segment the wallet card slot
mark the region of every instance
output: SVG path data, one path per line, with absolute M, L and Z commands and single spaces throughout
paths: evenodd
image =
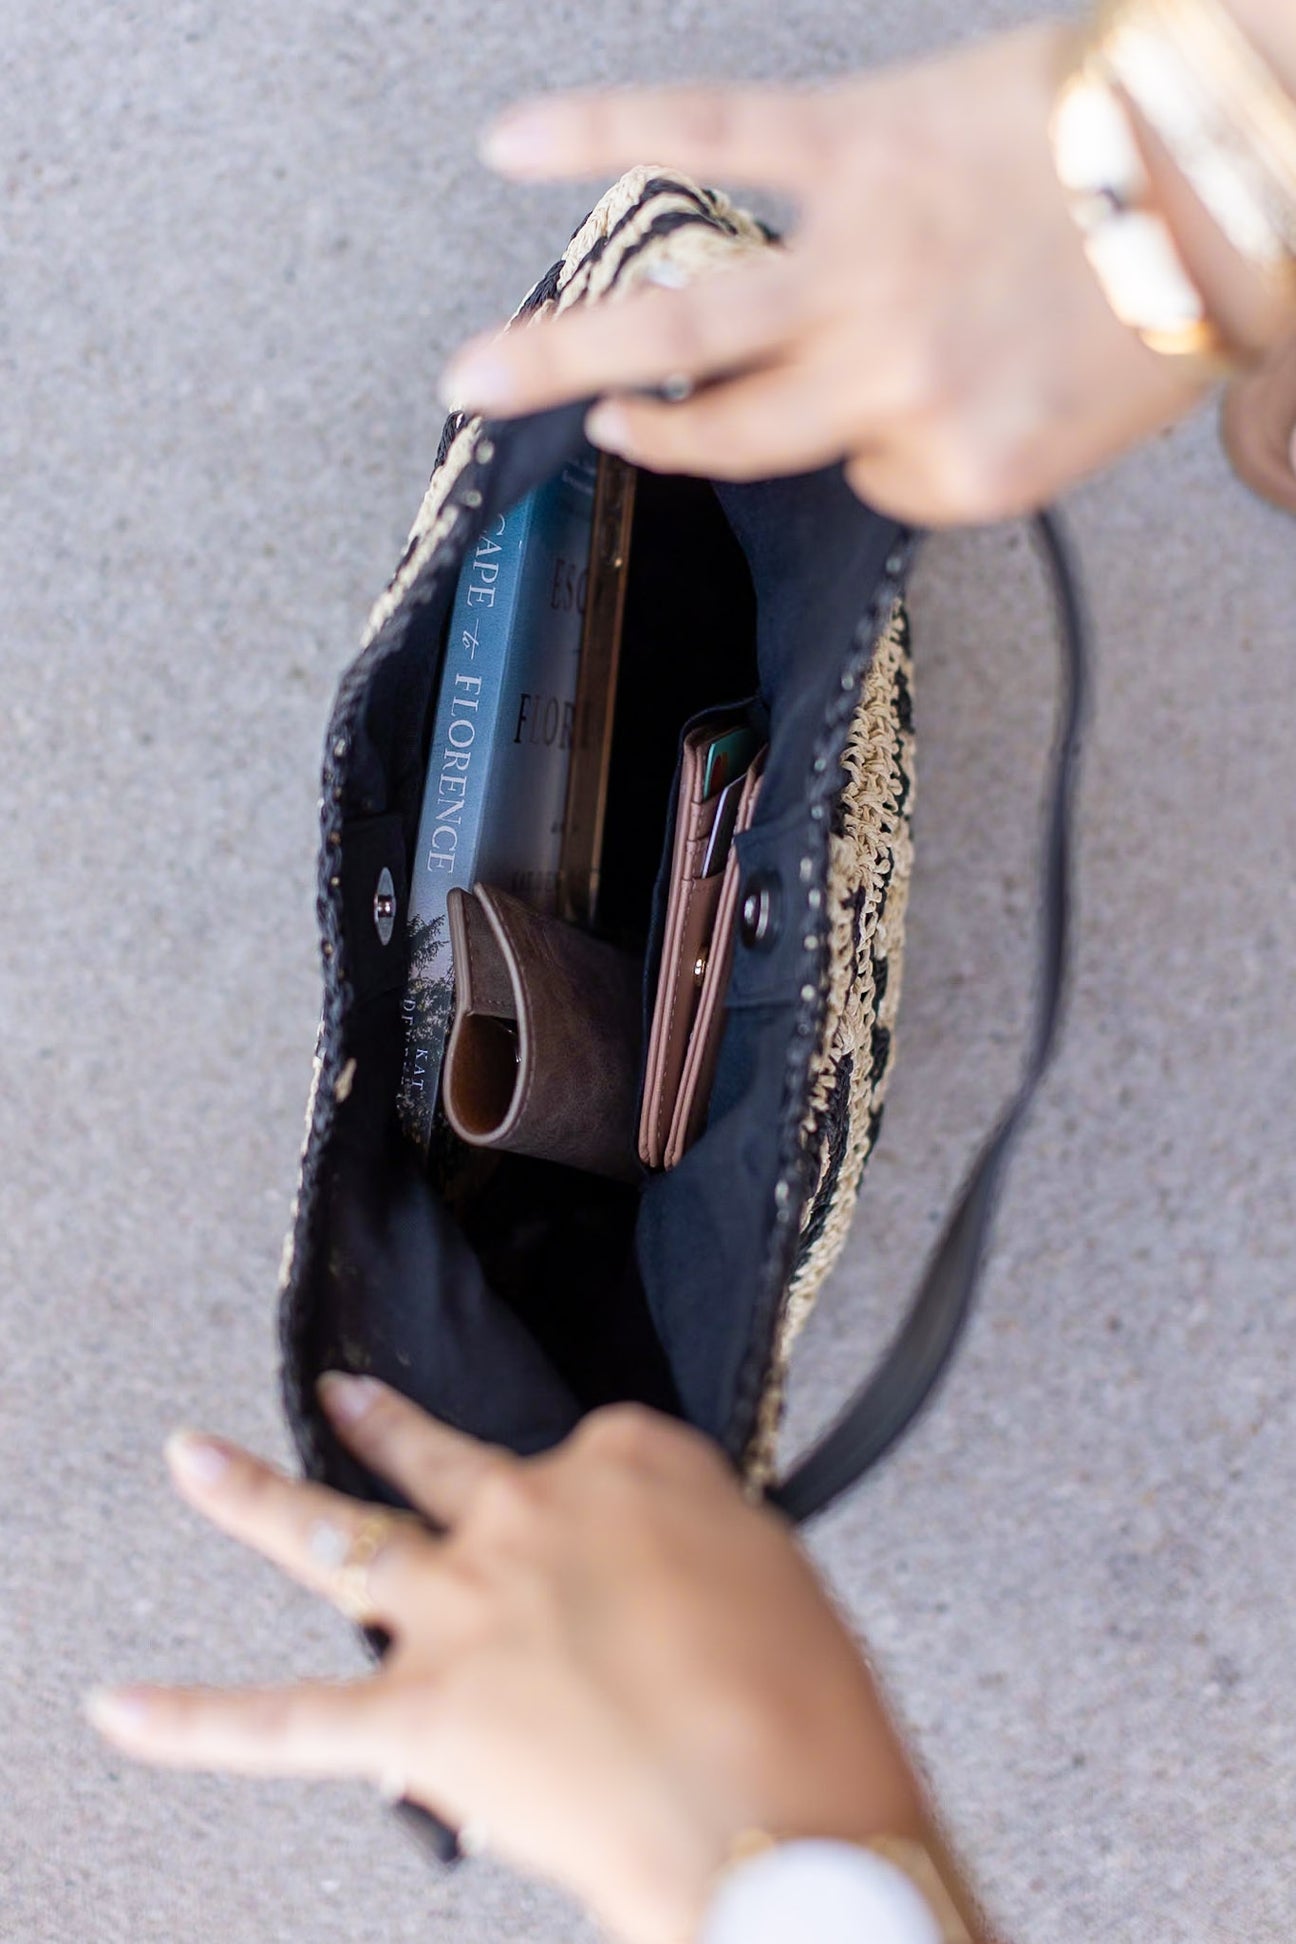
M 700 982 L 697 970 L 710 940 L 722 887 L 721 877 L 695 878 L 682 884 L 677 902 L 678 924 L 669 930 L 662 964 L 666 970 L 654 1011 L 652 1056 L 646 1075 L 645 1105 L 640 1134 L 640 1158 L 648 1167 L 659 1167 L 663 1164 L 675 1105 L 686 1061 L 689 1039 L 697 1012 Z M 689 846 L 696 855 L 701 847 Z
M 767 734 L 767 715 L 759 698 L 750 695 L 739 700 L 712 705 L 693 713 L 684 723 L 678 734 L 678 752 L 660 847 L 659 863 L 654 883 L 644 959 L 643 1004 L 644 1046 L 648 1046 L 662 959 L 675 850 L 678 811 L 689 739 L 699 731 L 728 722 L 750 729 L 761 742 Z
M 713 707 L 692 717 L 681 734 L 670 830 L 654 900 L 654 930 L 645 959 L 645 1068 L 638 1110 L 640 1160 L 654 1170 L 665 1162 L 689 1047 L 705 981 L 707 959 L 726 874 L 705 874 L 705 865 L 722 799 L 722 779 L 708 774 L 707 753 L 725 730 L 748 731 L 755 741 L 763 727 L 759 702 L 751 700 L 738 705 Z

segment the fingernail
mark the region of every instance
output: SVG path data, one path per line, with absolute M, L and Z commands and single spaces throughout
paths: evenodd
M 181 1430 L 172 1434 L 166 1441 L 165 1452 L 169 1465 L 187 1481 L 203 1486 L 215 1483 L 228 1469 L 231 1455 L 221 1444 L 196 1432 Z
M 318 1391 L 322 1402 L 331 1416 L 343 1423 L 350 1424 L 356 1422 L 369 1411 L 383 1387 L 379 1381 L 371 1377 L 335 1371 L 323 1373 L 318 1383 Z
M 681 289 L 687 286 L 689 279 L 682 267 L 671 261 L 667 260 L 645 267 L 643 274 L 645 280 L 665 289 Z
M 624 411 L 616 404 L 605 401 L 593 407 L 586 417 L 584 427 L 586 436 L 595 446 L 614 452 L 624 452 L 630 438 L 630 430 Z
M 545 167 L 557 158 L 557 147 L 553 125 L 547 114 L 530 108 L 511 112 L 499 118 L 483 132 L 478 143 L 478 154 L 488 166 L 507 173 L 524 173 Z
M 450 410 L 500 410 L 508 406 L 513 396 L 512 374 L 504 361 L 488 352 L 474 355 L 446 366 L 438 381 L 438 390 L 442 403 Z
M 83 1705 L 87 1718 L 96 1729 L 110 1734 L 115 1732 L 128 1734 L 141 1728 L 148 1718 L 149 1708 L 147 1699 L 140 1691 L 128 1688 L 115 1688 L 100 1687 L 90 1691 L 84 1696 Z

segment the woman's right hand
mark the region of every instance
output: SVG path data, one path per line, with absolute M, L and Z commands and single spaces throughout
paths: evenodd
M 452 402 L 500 416 L 602 393 L 590 435 L 652 469 L 742 478 L 797 471 L 845 457 L 851 485 L 874 504 L 921 523 L 989 520 L 1032 507 L 1185 413 L 1209 385 L 1209 375 L 1153 353 L 1113 317 L 1091 271 L 1056 178 L 1046 131 L 1056 90 L 1076 51 L 1072 29 L 1044 24 L 928 61 L 816 90 L 745 87 L 597 92 L 532 102 L 507 113 L 486 138 L 487 159 L 517 177 L 598 176 L 654 157 L 705 182 L 758 182 L 792 193 L 802 217 L 787 245 L 676 290 L 652 289 L 611 306 L 579 307 L 470 344 L 450 364 L 443 386 Z M 714 382 L 679 404 L 627 395 L 677 374 Z
M 696 1934 L 714 1875 L 742 1829 L 851 1838 L 918 1835 L 925 1811 L 916 1782 L 858 1649 L 780 1516 L 746 1502 L 731 1466 L 700 1433 L 631 1405 L 596 1411 L 552 1453 L 521 1460 L 437 1422 L 385 1385 L 340 1378 L 321 1391 L 338 1433 L 371 1470 L 391 1480 L 442 1533 L 401 1520 L 381 1540 L 366 1577 L 368 1616 L 394 1637 L 379 1672 L 354 1683 L 301 1682 L 279 1690 L 141 1689 L 98 1697 L 94 1719 L 127 1752 L 149 1762 L 260 1773 L 370 1776 L 460 1825 L 484 1826 L 503 1857 L 567 1885 L 627 1944 L 668 1944 Z M 342 1597 L 338 1573 L 372 1509 L 315 1484 L 287 1478 L 236 1446 L 188 1437 L 169 1447 L 179 1488 L 202 1514 L 328 1597 Z

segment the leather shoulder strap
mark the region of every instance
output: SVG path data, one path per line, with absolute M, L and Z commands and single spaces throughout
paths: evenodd
M 881 1363 L 854 1395 L 834 1426 L 767 1497 L 791 1519 L 801 1523 L 825 1509 L 886 1454 L 927 1402 L 949 1362 L 970 1313 L 994 1211 L 1010 1152 L 1056 1045 L 1068 963 L 1074 847 L 1073 806 L 1088 697 L 1088 630 L 1084 603 L 1069 544 L 1056 513 L 1042 513 L 1033 523 L 1050 571 L 1059 614 L 1065 681 L 1046 808 L 1041 905 L 1041 963 L 1032 1040 L 1020 1085 L 979 1154 L 948 1217 L 907 1316 Z

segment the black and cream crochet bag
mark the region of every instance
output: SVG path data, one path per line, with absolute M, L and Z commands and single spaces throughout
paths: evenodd
M 775 1485 L 775 1444 L 789 1350 L 843 1241 L 878 1128 L 894 1050 L 910 864 L 914 758 L 910 654 L 902 588 L 915 536 L 855 498 L 838 468 L 742 484 L 642 475 L 631 547 L 650 605 L 621 653 L 679 725 L 717 703 L 744 705 L 769 738 L 762 792 L 753 825 L 739 836 L 739 924 L 707 1127 L 677 1166 L 627 1184 L 520 1157 L 449 1207 L 399 1122 L 407 888 L 448 619 L 459 566 L 486 525 L 576 453 L 587 403 L 505 423 L 451 418 L 406 549 L 336 697 L 324 764 L 319 902 L 325 995 L 299 1192 L 282 1275 L 281 1322 L 285 1403 L 307 1474 L 369 1500 L 400 1501 L 338 1445 L 314 1400 L 314 1380 L 327 1367 L 375 1372 L 444 1420 L 525 1453 L 556 1443 L 587 1410 L 634 1398 L 685 1418 L 715 1439 L 750 1482 L 796 1519 L 817 1511 L 883 1453 L 917 1410 L 947 1359 L 968 1304 L 1005 1150 L 1052 1042 L 1062 965 L 1068 794 L 1080 697 L 1074 662 L 1044 874 L 1048 950 L 1035 1043 L 1021 1091 L 981 1154 L 887 1357 L 822 1444 Z M 712 190 L 641 167 L 611 188 L 516 316 L 615 301 L 669 266 L 691 278 L 777 244 L 765 228 Z M 644 774 L 636 841 L 649 861 L 641 902 L 649 979 L 662 942 L 662 881 L 671 850 L 671 778 Z M 1080 648 L 1074 600 L 1055 529 L 1042 527 L 1074 653 Z

